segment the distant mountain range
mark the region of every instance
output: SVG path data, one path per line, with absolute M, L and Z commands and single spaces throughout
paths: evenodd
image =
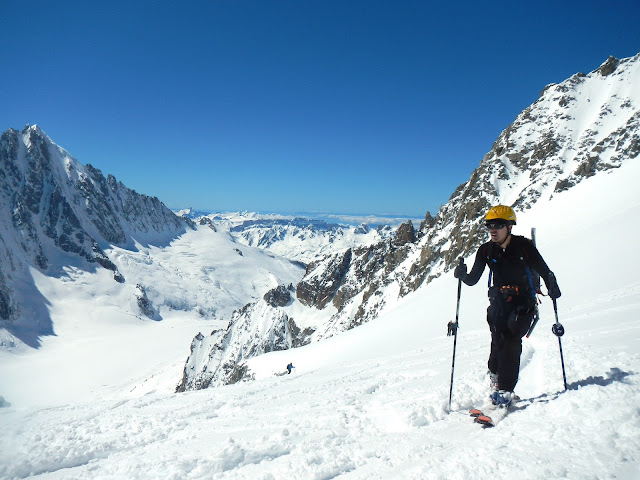
M 208 336 L 199 335 L 194 339 L 178 390 L 195 389 L 235 382 L 252 377 L 245 362 L 247 358 L 269 351 L 291 348 L 334 335 L 377 317 L 388 303 L 408 294 L 451 269 L 459 257 L 469 256 L 485 239 L 483 217 L 489 207 L 498 204 L 512 205 L 518 212 L 524 212 L 541 199 L 550 199 L 591 176 L 616 168 L 640 154 L 640 55 L 622 60 L 611 57 L 590 74 L 579 73 L 560 83 L 546 86 L 535 103 L 528 107 L 503 131 L 467 181 L 456 189 L 449 200 L 434 217 L 428 212 L 419 226 L 409 222 L 402 225 L 390 236 L 370 244 L 347 248 L 308 263 L 303 279 L 296 285 L 282 286 L 266 294 L 263 300 L 248 305 L 234 314 L 225 330 L 216 331 Z M 571 212 L 549 212 L 558 215 L 558 221 L 570 221 Z
M 205 219 L 217 227 L 228 231 L 237 242 L 248 246 L 257 247 L 274 254 L 296 261 L 306 263 L 347 248 L 366 244 L 375 243 L 392 236 L 394 229 L 388 225 L 377 225 L 374 229 L 365 223 L 356 226 L 342 223 L 330 223 L 323 219 L 304 217 L 292 217 L 273 214 L 268 215 L 244 212 L 240 213 L 217 213 L 198 216 L 191 212 L 186 215 L 199 221 Z
M 276 222 L 291 221 L 309 221 L 320 224 L 345 226 L 343 225 L 359 226 L 364 224 L 373 229 L 377 229 L 381 227 L 389 227 L 394 228 L 410 219 L 419 221 L 421 219 L 403 215 L 375 214 L 344 214 L 313 212 L 280 213 L 276 212 L 265 213 L 261 212 L 227 212 L 198 210 L 191 208 L 173 210 L 177 215 L 186 217 L 195 220 L 203 217 L 207 217 L 215 221 L 220 221 L 232 223 L 236 225 L 246 221 L 272 221 Z
M 9 128 L 0 137 L 0 347 L 12 348 L 20 342 L 38 348 L 42 336 L 55 334 L 49 310 L 52 301 L 41 293 L 36 283 L 35 271 L 50 277 L 67 278 L 74 269 L 91 273 L 102 267 L 111 272 L 115 282 L 124 284 L 135 306 L 131 314 L 162 320 L 161 309 L 194 310 L 199 317 L 210 318 L 227 317 L 246 302 L 262 295 L 276 279 L 299 280 L 307 262 L 327 254 L 367 242 L 377 241 L 391 234 L 392 228 L 332 224 L 322 220 L 247 213 L 237 214 L 208 214 L 185 211 L 178 215 L 170 210 L 157 198 L 139 194 L 90 165 L 83 165 L 55 143 L 36 124 L 19 131 Z M 147 250 L 152 246 L 166 250 L 171 242 L 198 228 L 220 232 L 209 239 L 216 255 L 202 255 L 196 262 L 204 264 L 199 272 L 197 268 L 187 277 L 179 258 L 157 260 L 147 252 L 142 262 L 138 254 L 141 249 Z M 246 255 L 241 265 L 236 260 L 249 251 L 246 247 L 265 254 Z M 167 279 L 176 286 L 182 283 L 190 286 L 182 289 L 168 286 Z M 267 285 L 262 292 L 256 293 L 256 285 Z M 243 274 L 225 271 L 232 267 Z M 290 260 L 283 262 L 276 257 L 285 257 Z M 247 262 L 255 262 L 252 269 Z M 210 292 L 203 292 L 209 284 Z

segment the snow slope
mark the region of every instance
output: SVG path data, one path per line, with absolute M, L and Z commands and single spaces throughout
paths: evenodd
M 77 479 L 472 479 L 503 478 L 640 479 L 640 381 L 640 285 L 635 240 L 640 234 L 640 197 L 634 184 L 640 176 L 640 163 L 631 160 L 618 168 L 592 177 L 521 214 L 515 232 L 525 234 L 536 225 L 540 251 L 556 274 L 564 295 L 558 300 L 559 314 L 567 332 L 563 340 L 569 390 L 564 393 L 556 338 L 550 332 L 554 313 L 547 298 L 541 308 L 542 319 L 532 337 L 524 342 L 521 378 L 516 391 L 524 399 L 496 429 L 482 429 L 466 415 L 467 409 L 482 402 L 487 392 L 486 365 L 489 337 L 484 317 L 486 290 L 482 284 L 463 288 L 453 394 L 453 413 L 447 413 L 452 343 L 445 324 L 455 316 L 456 281 L 449 273 L 407 296 L 374 321 L 324 341 L 293 350 L 272 353 L 249 360 L 257 381 L 174 395 L 176 362 L 194 332 L 186 332 L 203 320 L 179 312 L 162 322 L 132 321 L 115 305 L 107 310 L 105 298 L 83 327 L 75 318 L 96 300 L 68 290 L 63 304 L 55 303 L 54 320 L 66 325 L 57 334 L 78 342 L 65 345 L 47 337 L 40 352 L 16 355 L 0 352 L 0 389 L 5 407 L 0 409 L 0 478 Z M 101 322 L 121 323 L 121 336 L 93 341 L 86 336 L 88 328 L 98 338 L 106 334 Z M 64 369 L 64 363 L 82 362 L 88 384 L 73 379 L 77 371 Z M 110 344 L 94 356 L 91 349 L 104 341 Z M 291 375 L 279 375 L 290 361 L 295 367 Z M 25 393 L 24 382 L 32 384 L 30 396 Z M 97 279 L 83 274 L 81 281 L 93 282 Z
M 117 267 L 129 280 L 123 284 L 114 282 L 110 271 L 101 268 L 92 273 L 70 263 L 60 277 L 50 277 L 31 269 L 35 284 L 47 302 L 56 335 L 42 338 L 42 348 L 36 350 L 23 346 L 0 351 L 0 394 L 14 405 L 49 405 L 89 399 L 125 388 L 144 380 L 149 389 L 155 380 L 148 378 L 169 367 L 165 374 L 174 387 L 179 382 L 191 339 L 198 331 L 209 332 L 217 328 L 225 328 L 233 311 L 259 298 L 277 285 L 297 282 L 305 272 L 302 268 L 285 259 L 269 255 L 258 249 L 237 244 L 224 232 L 215 232 L 207 226 L 200 226 L 194 231 L 189 231 L 164 248 L 138 245 L 134 251 L 113 246 L 106 251 Z M 156 316 L 153 320 L 144 316 L 135 301 L 139 286 L 143 288 L 148 299 L 153 302 Z M 64 383 L 60 383 L 60 375 L 65 377 Z

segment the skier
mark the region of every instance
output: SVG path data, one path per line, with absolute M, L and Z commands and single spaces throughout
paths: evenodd
M 292 364 L 293 363 L 289 363 L 286 368 L 287 368 L 288 374 L 291 374 L 292 369 L 295 368 Z
M 455 269 L 454 276 L 470 286 L 475 285 L 479 280 L 486 266 L 490 268 L 489 283 L 489 306 L 487 310 L 487 319 L 491 332 L 491 344 L 488 365 L 492 391 L 490 397 L 493 404 L 506 408 L 513 402 L 513 391 L 518 379 L 522 346 L 522 338 L 527 332 L 532 322 L 536 307 L 536 288 L 533 283 L 532 269 L 545 281 L 549 296 L 554 299 L 562 296 L 555 277 L 534 245 L 528 238 L 510 233 L 516 222 L 516 215 L 511 207 L 499 205 L 489 210 L 485 218 L 485 223 L 490 235 L 490 240 L 478 248 L 473 267 L 467 275 L 467 266 L 462 262 Z

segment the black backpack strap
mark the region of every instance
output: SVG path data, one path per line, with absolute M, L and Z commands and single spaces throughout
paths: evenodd
M 489 254 L 495 247 L 493 243 L 489 245 L 485 244 L 485 251 L 486 263 L 489 268 L 488 287 L 490 289 L 492 285 L 493 275 L 493 265 L 498 261 Z

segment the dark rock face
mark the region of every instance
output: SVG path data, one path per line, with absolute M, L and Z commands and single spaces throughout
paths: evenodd
M 410 221 L 398 228 L 396 235 L 390 240 L 371 245 L 348 250 L 309 265 L 304 278 L 296 287 L 297 297 L 303 304 L 322 309 L 330 302 L 339 312 L 359 294 L 363 294 L 363 303 L 379 294 L 381 289 L 389 285 L 394 279 L 388 276 L 404 261 L 416 242 L 416 234 Z M 349 323 L 348 329 L 360 323 L 368 316 L 365 310 L 358 310 L 353 321 Z
M 430 212 L 426 212 L 425 218 L 421 223 L 419 229 L 418 236 L 421 238 L 426 232 L 429 229 L 434 226 L 435 220 L 433 216 L 432 216 Z
M 301 281 L 296 287 L 297 297 L 302 303 L 308 306 L 314 306 L 320 309 L 324 308 L 327 303 L 331 301 L 341 284 L 344 277 L 349 268 L 352 256 L 352 250 L 348 248 L 345 252 L 334 255 L 328 263 L 320 261 L 309 264 L 305 276 L 306 280 Z
M 302 330 L 298 327 L 293 318 L 289 317 L 288 322 L 288 327 L 291 333 L 291 348 L 295 348 L 309 344 L 312 340 L 312 336 L 315 331 L 313 328 L 308 327 Z
M 152 320 L 156 320 L 160 319 L 159 315 L 152 303 L 149 299 L 147 295 L 146 290 L 142 285 L 136 285 L 137 294 L 136 292 L 137 304 L 141 313 Z
M 602 76 L 607 76 L 613 73 L 617 68 L 620 62 L 616 57 L 610 56 L 607 60 L 598 70 Z
M 210 219 L 206 217 L 201 217 L 199 220 L 199 224 L 202 225 L 206 225 L 212 230 L 215 232 L 217 231 L 217 230 L 211 219 Z
M 8 320 L 11 318 L 13 311 L 11 304 L 11 300 L 9 296 L 4 275 L 0 269 L 0 319 L 4 320 Z
M 416 233 L 411 221 L 409 221 L 399 226 L 394 237 L 393 242 L 394 245 L 399 247 L 407 244 L 416 242 Z
M 115 280 L 122 283 L 125 279 L 102 249 L 113 244 L 127 249 L 134 246 L 132 235 L 140 242 L 158 237 L 171 238 L 185 232 L 192 222 L 179 218 L 157 199 L 139 194 L 127 188 L 110 175 L 105 178 L 99 170 L 89 165 L 83 166 L 57 145 L 37 126 L 27 126 L 20 132 L 10 128 L 0 136 L 0 222 L 9 228 L 0 231 L 0 319 L 5 322 L 0 325 L 11 333 L 23 332 L 21 340 L 32 346 L 38 346 L 38 337 L 42 331 L 53 331 L 49 320 L 40 318 L 28 320 L 22 315 L 35 307 L 40 317 L 47 308 L 31 305 L 33 296 L 25 296 L 24 288 L 16 289 L 16 278 L 29 279 L 28 268 L 32 265 L 46 275 L 59 275 L 60 266 L 51 261 L 64 253 L 86 261 L 90 268 L 101 267 L 112 271 Z
M 293 285 L 289 285 L 289 287 L 285 287 L 284 285 L 280 285 L 266 293 L 263 298 L 270 306 L 275 307 L 283 307 L 290 303 L 292 299 L 291 293 L 294 289 Z

